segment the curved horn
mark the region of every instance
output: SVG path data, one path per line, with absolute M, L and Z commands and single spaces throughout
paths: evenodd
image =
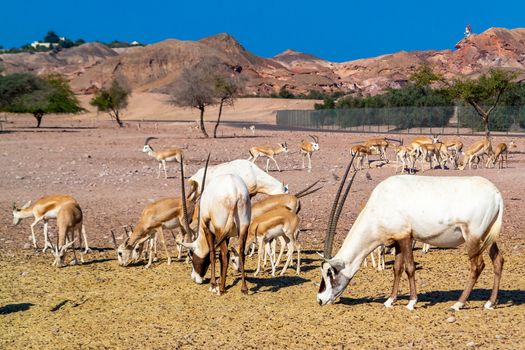
M 316 136 L 310 135 L 309 135 L 315 143 L 318 143 L 318 140 L 314 137 Z
M 303 193 L 299 194 L 301 195 L 296 195 L 297 198 L 301 198 L 307 196 L 316 192 L 323 188 L 323 186 L 321 186 L 319 187 L 314 189 L 310 191 Z
M 346 169 L 335 197 L 334 202 L 332 206 L 329 218 L 326 237 L 325 241 L 324 252 L 324 257 L 327 259 L 331 258 L 331 254 L 333 243 L 333 238 L 334 234 L 333 225 L 334 218 L 339 200 L 343 187 L 354 160 L 355 159 L 355 155 L 353 155 Z
M 111 230 L 112 239 L 114 244 L 115 250 L 119 249 L 118 248 L 117 242 L 115 236 L 115 235 L 113 230 Z
M 299 198 L 303 193 L 309 190 L 313 187 L 318 183 L 319 183 L 320 179 L 314 182 L 314 183 L 303 189 L 295 194 L 295 196 Z
M 13 210 L 16 210 L 17 208 L 16 204 L 17 203 L 13 202 Z
M 335 233 L 340 215 L 343 208 L 353 182 L 357 173 L 357 171 L 353 173 L 353 174 L 340 202 L 334 217 L 334 220 L 332 224 L 333 225 L 332 229 L 333 233 Z
M 144 145 L 148 145 L 149 141 L 153 140 L 154 139 L 159 139 L 156 137 L 147 137 L 145 141 Z
M 184 228 L 189 235 L 190 233 L 188 215 L 186 201 L 185 183 L 184 180 L 184 159 L 182 155 L 181 156 L 180 166 L 181 180 L 181 200 L 183 211 L 184 218 L 183 223 Z
M 199 199 L 199 203 L 198 208 L 199 212 L 198 214 L 197 229 L 197 233 L 200 229 L 200 220 L 201 214 L 200 216 L 201 204 L 202 195 L 204 192 L 205 187 L 207 172 L 208 166 L 211 153 L 208 153 L 207 159 L 205 165 L 205 166 L 202 183 L 200 196 Z

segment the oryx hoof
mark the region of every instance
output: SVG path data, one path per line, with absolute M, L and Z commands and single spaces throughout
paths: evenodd
M 396 300 L 390 297 L 384 302 L 384 306 L 387 308 L 392 308 L 395 301 Z
M 460 310 L 464 305 L 464 303 L 460 302 L 456 302 L 453 306 L 449 308 L 449 311 L 454 312 L 456 312 Z
M 416 303 L 417 302 L 417 298 L 416 300 L 410 300 L 406 307 L 409 311 L 413 311 Z

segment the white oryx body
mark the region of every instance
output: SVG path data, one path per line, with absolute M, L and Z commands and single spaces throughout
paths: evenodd
M 247 187 L 250 195 L 254 195 L 258 193 L 263 193 L 271 195 L 287 193 L 289 188 L 248 160 L 240 159 L 208 167 L 206 178 L 206 185 L 216 177 L 220 175 L 230 174 L 234 174 L 238 176 L 243 180 Z M 194 199 L 201 191 L 204 172 L 204 168 L 200 168 L 189 180 L 190 188 L 189 198 Z
M 246 237 L 251 218 L 251 203 L 248 188 L 241 177 L 231 174 L 215 176 L 215 177 L 207 183 L 200 199 L 199 230 L 196 240 L 190 243 L 181 243 L 191 250 L 192 258 L 192 280 L 197 283 L 202 283 L 208 267 L 211 263 L 211 291 L 221 294 L 225 291 L 226 274 L 228 263 L 228 242 L 231 237 L 239 237 L 240 268 L 242 277 L 241 289 L 243 293 L 247 293 L 244 268 L 245 248 Z M 216 247 L 220 247 L 221 277 L 219 290 L 216 289 L 215 268 L 215 253 Z
M 467 241 L 467 251 L 472 264 L 470 281 L 460 299 L 453 307 L 456 310 L 463 306 L 483 266 L 481 253 L 490 246 L 490 255 L 495 267 L 495 278 L 493 292 L 485 307 L 490 308 L 495 304 L 503 260 L 495 243 L 501 229 L 503 213 L 503 201 L 500 191 L 488 180 L 481 177 L 433 177 L 398 175 L 389 178 L 380 183 L 373 191 L 365 207 L 357 218 L 337 254 L 322 264 L 322 282 L 317 298 L 320 305 L 332 303 L 340 296 L 361 265 L 365 257 L 381 244 L 396 244 L 396 262 L 394 268 L 395 277 L 392 295 L 385 304 L 388 308 L 395 301 L 403 262 L 410 281 L 411 298 L 407 307 L 412 310 L 417 300 L 414 274 L 415 268 L 412 255 L 412 239 L 440 247 L 456 247 Z

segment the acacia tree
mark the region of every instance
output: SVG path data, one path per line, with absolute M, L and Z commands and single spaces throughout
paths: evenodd
M 494 110 L 498 104 L 504 92 L 509 89 L 514 85 L 513 81 L 516 77 L 516 73 L 495 69 L 491 69 L 488 74 L 481 75 L 478 79 L 465 80 L 463 81 L 457 79 L 451 89 L 452 95 L 457 98 L 471 105 L 483 120 L 486 138 L 490 137 L 489 122 L 490 115 Z
M 131 93 L 130 89 L 116 79 L 112 81 L 112 82 L 109 88 L 103 88 L 97 92 L 90 102 L 90 104 L 96 107 L 98 111 L 106 112 L 109 114 L 110 118 L 115 120 L 120 128 L 124 125 L 120 118 L 121 111 L 127 107 L 129 97 Z
M 43 116 L 48 113 L 77 113 L 83 110 L 76 97 L 71 90 L 67 82 L 62 76 L 55 74 L 40 77 L 27 73 L 16 73 L 0 77 L 0 110 L 5 112 L 18 113 L 32 113 L 37 121 L 37 127 L 40 127 Z
M 169 89 L 171 97 L 170 103 L 182 107 L 197 108 L 200 112 L 200 130 L 206 138 L 209 137 L 206 131 L 204 123 L 204 114 L 206 107 L 217 103 L 215 85 L 216 63 L 209 60 L 205 60 L 190 68 L 185 68 Z
M 224 105 L 233 105 L 235 100 L 240 93 L 243 89 L 245 81 L 237 73 L 233 72 L 225 72 L 221 74 L 216 74 L 215 79 L 215 93 L 217 98 L 219 102 L 219 109 L 217 121 L 215 125 L 214 130 L 213 137 L 216 138 L 217 136 L 217 131 L 221 120 L 222 110 Z

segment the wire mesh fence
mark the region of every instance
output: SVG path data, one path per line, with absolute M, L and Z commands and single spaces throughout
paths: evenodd
M 470 134 L 483 133 L 484 129 L 482 119 L 471 106 L 444 106 L 442 107 L 406 107 L 384 108 L 359 108 L 312 110 L 281 110 L 277 112 L 276 121 L 278 126 L 288 128 L 294 128 L 320 130 L 335 130 L 370 133 L 402 133 L 429 134 L 433 133 L 448 134 Z M 491 113 L 489 127 L 492 133 L 516 134 L 525 136 L 525 106 L 499 106 Z

